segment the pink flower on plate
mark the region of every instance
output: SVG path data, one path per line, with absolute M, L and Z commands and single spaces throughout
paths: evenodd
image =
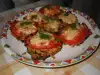
M 40 63 L 40 61 L 36 60 L 32 63 L 34 63 L 36 65 Z
M 7 35 L 6 34 L 2 34 L 2 37 L 6 37 Z
M 51 67 L 55 66 L 55 63 L 51 63 L 50 66 L 53 66 Z

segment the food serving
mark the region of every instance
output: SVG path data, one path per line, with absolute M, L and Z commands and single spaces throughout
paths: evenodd
M 37 11 L 33 10 L 23 17 L 23 20 L 20 20 L 20 21 L 17 19 L 13 21 L 10 21 L 9 23 L 11 34 L 18 40 L 22 41 L 27 49 L 27 52 L 32 56 L 30 57 L 34 60 L 44 60 L 49 57 L 51 57 L 60 52 L 62 48 L 63 44 L 68 45 L 72 47 L 79 46 L 83 43 L 84 43 L 87 38 L 92 34 L 91 30 L 89 29 L 85 23 L 80 23 L 78 20 L 76 15 L 69 11 L 65 11 L 66 9 L 64 7 L 51 5 L 47 5 L 43 7 L 42 7 Z

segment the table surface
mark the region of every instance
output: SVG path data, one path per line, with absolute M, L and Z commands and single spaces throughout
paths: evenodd
M 78 64 L 71 66 L 62 68 L 52 69 L 39 68 L 33 67 L 20 63 L 16 61 L 7 54 L 2 47 L 1 45 L 0 47 L 0 75 L 23 75 L 21 74 L 28 75 L 100 75 L 100 45 L 99 47 L 95 53 L 90 57 L 86 60 Z M 40 2 L 33 3 L 23 6 L 21 6 L 21 7 L 10 10 L 0 13 L 0 31 L 4 23 L 8 21 L 9 20 L 13 19 L 15 15 L 19 12 L 30 8 L 34 8 L 38 6 L 44 5 L 50 3 L 49 1 L 45 2 L 47 1 L 38 1 Z

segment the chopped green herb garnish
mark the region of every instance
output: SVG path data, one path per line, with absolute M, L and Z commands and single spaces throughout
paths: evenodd
M 37 17 L 37 15 L 33 15 L 32 14 L 31 19 L 36 19 Z
M 33 23 L 31 22 L 24 21 L 26 22 L 21 22 L 20 24 L 21 26 L 25 26 Z
M 57 18 L 53 18 L 53 20 L 59 21 L 61 20 Z
M 61 21 L 57 18 L 53 18 L 48 16 L 44 16 L 44 19 L 49 22 L 51 22 L 55 20 L 57 21 Z
M 7 44 L 6 44 L 3 46 L 9 48 L 11 47 Z
M 43 39 L 50 39 L 52 37 L 48 34 L 42 33 L 39 33 L 40 38 Z
M 52 20 L 51 19 L 50 17 L 46 16 L 44 16 L 44 19 L 48 21 Z
M 76 23 L 73 23 L 71 26 L 72 29 L 76 29 Z
M 93 37 L 96 38 L 100 38 L 100 35 L 97 34 Z

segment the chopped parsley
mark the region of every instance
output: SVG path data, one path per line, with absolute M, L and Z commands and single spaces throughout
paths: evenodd
M 50 39 L 52 37 L 48 34 L 42 33 L 39 33 L 40 38 L 43 39 Z
M 53 18 L 48 16 L 44 16 L 44 19 L 49 22 L 56 21 L 61 21 L 57 18 Z
M 76 29 L 76 23 L 73 23 L 71 26 L 72 29 Z
M 25 21 L 20 23 L 21 26 L 25 26 L 33 23 L 31 22 Z
M 36 19 L 37 17 L 37 15 L 33 15 L 32 14 L 31 19 Z
M 51 18 L 47 16 L 44 16 L 44 19 L 48 21 L 52 19 Z

